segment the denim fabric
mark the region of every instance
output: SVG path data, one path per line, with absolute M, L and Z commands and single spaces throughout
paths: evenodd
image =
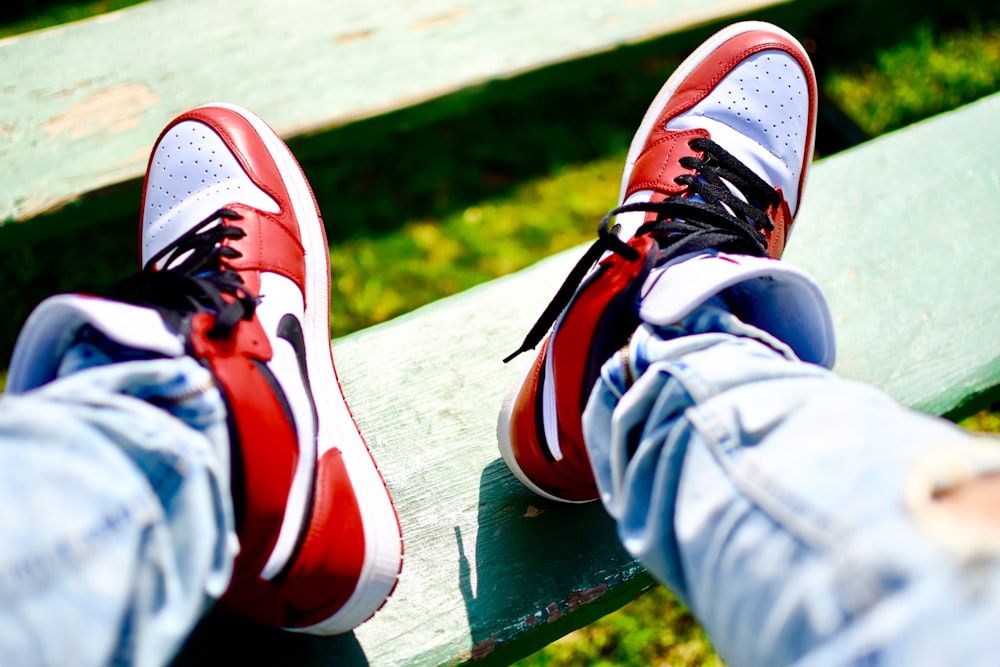
M 732 665 L 1000 665 L 1000 542 L 997 530 L 945 510 L 934 494 L 976 476 L 1000 470 L 1000 447 L 995 440 L 976 437 L 944 421 L 907 410 L 873 388 L 845 380 L 820 367 L 799 362 L 785 346 L 746 326 L 728 313 L 709 304 L 670 329 L 639 328 L 627 348 L 605 363 L 584 415 L 585 436 L 604 504 L 616 519 L 624 545 L 681 598 L 699 618 L 719 652 Z
M 208 371 L 189 358 L 128 362 L 86 369 L 94 361 L 77 363 L 79 371 L 22 395 L 0 397 L 0 534 L 0 665 L 161 665 L 170 660 L 209 603 L 226 589 L 237 547 L 229 488 L 229 456 L 224 403 Z

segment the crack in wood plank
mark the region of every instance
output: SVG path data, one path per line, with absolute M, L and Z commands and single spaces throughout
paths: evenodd
M 362 42 L 371 37 L 375 33 L 374 29 L 366 29 L 353 32 L 336 35 L 333 39 L 334 43 L 340 46 L 344 46 Z
M 470 9 L 463 7 L 446 13 L 422 19 L 413 24 L 411 30 L 418 32 L 432 27 L 436 27 L 460 18 L 468 14 Z

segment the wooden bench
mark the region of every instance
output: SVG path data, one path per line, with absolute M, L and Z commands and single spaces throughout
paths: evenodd
M 518 343 L 583 249 L 554 256 L 530 268 L 435 303 L 390 322 L 335 341 L 334 352 L 347 398 L 397 501 L 406 543 L 405 566 L 396 592 L 377 615 L 346 638 L 309 638 L 273 633 L 250 635 L 245 622 L 221 616 L 208 618 L 180 664 L 208 663 L 250 642 L 250 655 L 280 657 L 288 664 L 440 665 L 477 661 L 487 664 L 506 664 L 615 609 L 652 585 L 648 574 L 619 547 L 612 524 L 598 506 L 563 506 L 534 497 L 507 472 L 496 450 L 495 421 L 501 400 L 519 372 L 518 363 L 504 366 L 499 360 Z M 1000 115 L 998 95 L 823 160 L 815 166 L 786 259 L 808 269 L 826 290 L 834 313 L 839 341 L 838 373 L 877 385 L 908 406 L 936 414 L 961 416 L 1000 396 L 1000 225 L 996 221 L 1000 190 L 995 163 L 1000 146 L 1000 132 L 980 132 Z
M 135 186 L 157 131 L 177 112 L 214 99 L 233 100 L 255 109 L 289 139 L 304 136 L 523 72 L 771 5 L 778 1 L 613 0 L 485 3 L 438 0 L 374 9 L 308 0 L 285 12 L 283 3 L 254 3 L 235 15 L 226 0 L 185 3 L 155 0 L 122 13 L 1 42 L 0 153 L 7 168 L 0 192 L 0 218 L 10 228 L 39 226 L 38 215 L 75 201 L 73 215 L 96 221 L 117 189 Z M 579 254 L 579 248 L 387 323 L 335 341 L 334 351 L 348 401 L 385 474 L 399 509 L 407 548 L 399 586 L 382 611 L 350 635 L 322 639 L 263 629 L 221 613 L 203 621 L 177 662 L 182 665 L 243 661 L 253 664 L 370 664 L 375 665 L 506 664 L 623 605 L 653 584 L 646 572 L 620 548 L 612 525 L 599 506 L 563 507 L 535 498 L 506 471 L 496 450 L 495 420 L 500 401 L 527 359 L 505 366 L 499 360 L 517 345 Z M 993 159 L 1000 147 L 1000 132 L 982 132 L 1000 113 L 998 96 L 818 163 L 786 257 L 814 273 L 829 295 L 838 326 L 841 374 L 874 383 L 912 407 L 955 417 L 997 397 L 1000 374 L 1000 297 L 996 257 L 1000 228 L 992 220 L 1000 195 Z

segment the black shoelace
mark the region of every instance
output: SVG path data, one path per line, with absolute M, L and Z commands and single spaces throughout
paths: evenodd
M 219 245 L 224 239 L 241 239 L 247 234 L 237 226 L 223 226 L 221 220 L 238 220 L 242 217 L 234 211 L 223 208 L 204 219 L 166 248 L 151 258 L 141 271 L 118 283 L 108 295 L 113 299 L 156 308 L 176 326 L 187 313 L 209 310 L 216 313 L 215 323 L 207 333 L 210 338 L 227 338 L 239 321 L 251 319 L 257 304 L 256 296 L 247 291 L 241 277 L 233 270 L 223 267 L 220 260 L 224 258 L 236 258 L 242 256 L 237 250 Z M 164 268 L 159 270 L 154 268 L 162 259 Z
M 690 253 L 710 249 L 737 254 L 763 256 L 767 255 L 767 240 L 763 232 L 773 230 L 773 223 L 765 211 L 768 207 L 780 205 L 781 194 L 720 146 L 709 139 L 697 138 L 688 143 L 692 148 L 705 154 L 703 158 L 685 157 L 680 160 L 682 166 L 695 171 L 697 175 L 685 174 L 674 180 L 687 187 L 686 196 L 674 196 L 658 202 L 640 202 L 617 207 L 604 216 L 598 226 L 598 238 L 575 266 L 516 351 L 506 357 L 504 363 L 537 346 L 568 305 L 592 266 L 606 252 L 612 252 L 631 262 L 640 258 L 638 252 L 620 239 L 610 227 L 610 221 L 619 214 L 640 211 L 656 213 L 656 219 L 639 226 L 635 236 L 651 234 L 659 246 L 656 264 L 661 265 L 673 258 Z M 735 195 L 730 186 L 739 191 L 746 200 Z M 698 195 L 704 201 L 691 201 L 691 195 Z

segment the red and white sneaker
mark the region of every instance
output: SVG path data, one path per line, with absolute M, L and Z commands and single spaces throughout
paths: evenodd
M 224 304 L 182 322 L 191 351 L 211 368 L 226 394 L 239 463 L 234 483 L 241 548 L 230 587 L 221 602 L 229 609 L 272 625 L 325 634 L 349 631 L 377 611 L 393 588 L 402 562 L 399 523 L 387 489 L 343 398 L 332 360 L 329 329 L 329 257 L 324 227 L 310 188 L 297 162 L 278 136 L 256 115 L 234 106 L 214 105 L 195 109 L 174 120 L 161 134 L 151 155 L 144 188 L 140 251 L 142 268 L 226 285 L 229 277 L 238 277 L 239 287 L 222 290 Z
M 155 143 L 145 180 L 140 237 L 141 271 L 118 286 L 109 299 L 74 295 L 60 295 L 41 303 L 26 323 L 12 367 L 16 390 L 25 390 L 55 378 L 59 361 L 82 327 L 90 327 L 112 343 L 149 356 L 193 356 L 212 371 L 227 403 L 232 457 L 232 487 L 240 548 L 229 587 L 219 603 L 232 611 L 270 625 L 319 634 L 346 633 L 367 619 L 383 604 L 396 582 L 402 559 L 400 528 L 389 493 L 343 398 L 331 356 L 329 318 L 329 259 L 324 227 L 307 180 L 286 146 L 260 118 L 236 106 L 217 104 L 190 110 L 170 123 Z
M 725 294 L 736 316 L 784 341 L 802 360 L 833 365 L 833 341 L 830 314 L 817 285 L 802 272 L 779 262 L 800 201 L 813 153 L 817 98 L 814 72 L 805 50 L 790 34 L 765 22 L 746 22 L 733 25 L 712 36 L 679 66 L 659 91 L 638 129 L 626 159 L 618 206 L 601 221 L 598 240 L 585 254 L 513 357 L 542 343 L 539 355 L 502 405 L 497 438 L 502 457 L 515 476 L 536 493 L 554 500 L 579 503 L 599 498 L 583 436 L 582 413 L 602 366 L 641 324 L 670 325 L 716 294 Z

